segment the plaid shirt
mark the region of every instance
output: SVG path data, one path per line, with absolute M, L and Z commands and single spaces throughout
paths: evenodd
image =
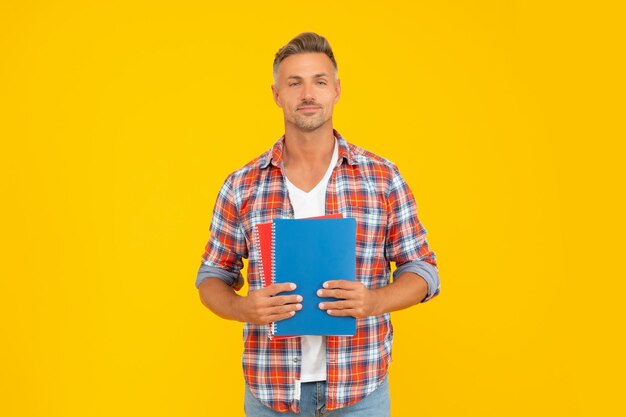
M 361 148 L 348 143 L 335 131 L 338 144 L 338 159 L 328 184 L 325 207 L 326 214 L 340 213 L 357 220 L 357 280 L 370 288 L 382 287 L 390 283 L 390 261 L 398 266 L 395 276 L 401 271 L 413 271 L 425 278 L 430 287 L 425 302 L 439 293 L 439 283 L 434 253 L 429 248 L 425 237 L 426 232 L 418 220 L 413 195 L 394 164 Z M 219 192 L 213 214 L 210 239 L 206 247 L 196 285 L 208 277 L 218 277 L 239 290 L 244 282 L 240 272 L 243 265 L 242 258 L 249 258 L 247 277 L 250 291 L 262 288 L 259 252 L 253 233 L 255 224 L 268 222 L 275 218 L 294 217 L 282 171 L 284 136 L 270 150 L 230 175 Z M 352 337 L 327 337 L 327 410 L 342 408 L 357 402 L 376 389 L 385 377 L 390 363 L 393 332 L 389 313 L 357 320 L 357 334 Z M 301 366 L 301 343 L 299 337 L 269 340 L 266 327 L 245 323 L 243 365 L 245 379 L 252 393 L 265 405 L 281 412 L 300 412 L 298 395 Z

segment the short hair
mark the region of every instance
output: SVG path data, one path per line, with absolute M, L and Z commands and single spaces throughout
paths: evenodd
M 336 72 L 337 70 L 337 64 L 332 50 L 326 38 L 313 32 L 305 32 L 298 35 L 291 40 L 276 53 L 273 65 L 273 72 L 274 80 L 276 81 L 278 74 L 278 69 L 281 62 L 288 57 L 296 54 L 307 53 L 324 53 L 331 60 Z

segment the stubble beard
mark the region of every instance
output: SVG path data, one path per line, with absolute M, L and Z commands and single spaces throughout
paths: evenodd
M 296 127 L 303 131 L 311 132 L 323 126 L 326 122 L 324 115 L 321 111 L 320 113 L 313 116 L 296 115 L 294 119 L 294 123 Z

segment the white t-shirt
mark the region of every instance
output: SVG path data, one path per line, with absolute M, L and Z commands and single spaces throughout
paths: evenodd
M 324 176 L 318 184 L 309 192 L 305 192 L 295 186 L 285 177 L 288 190 L 290 201 L 294 211 L 294 219 L 321 216 L 325 215 L 325 199 L 328 182 L 331 176 L 337 161 L 338 153 L 337 141 L 335 139 L 335 145 L 332 158 L 328 168 Z M 301 383 L 326 380 L 326 337 L 320 336 L 301 336 L 302 352 Z

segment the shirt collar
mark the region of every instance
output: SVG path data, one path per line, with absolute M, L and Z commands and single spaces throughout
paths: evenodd
M 282 167 L 283 159 L 284 135 L 279 139 L 277 140 L 271 149 L 260 158 L 259 167 L 263 169 L 267 168 L 271 162 L 271 164 L 277 167 Z M 341 161 L 345 160 L 350 165 L 356 165 L 355 157 L 354 153 L 348 144 L 338 131 L 334 130 L 332 131 L 337 141 L 338 147 L 338 161 Z

